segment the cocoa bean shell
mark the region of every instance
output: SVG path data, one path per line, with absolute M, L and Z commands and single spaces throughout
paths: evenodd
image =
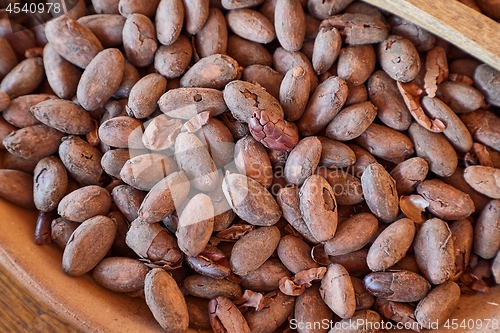
M 2 113 L 3 118 L 8 122 L 13 125 L 20 128 L 41 124 L 41 122 L 31 113 L 30 108 L 35 105 L 41 102 L 51 99 L 55 99 L 57 96 L 46 94 L 32 94 L 20 96 L 12 100 L 9 105 Z
M 361 177 L 362 188 L 364 197 L 368 206 L 374 215 L 378 217 L 383 222 L 388 223 L 395 220 L 399 212 L 399 199 L 394 179 L 390 175 L 384 168 L 383 166 L 377 163 L 373 163 L 366 168 Z
M 45 33 L 48 41 L 59 54 L 71 63 L 81 68 L 86 68 L 91 61 L 97 54 L 103 50 L 102 44 L 89 28 L 78 22 L 64 15 L 56 19 L 47 22 Z
M 356 251 L 364 247 L 375 235 L 378 229 L 378 221 L 375 216 L 369 213 L 359 213 L 342 222 L 337 228 L 334 237 L 327 241 L 324 246 L 325 254 L 335 256 L 346 254 Z
M 161 96 L 158 102 L 161 111 L 170 117 L 187 120 L 204 111 L 209 111 L 211 116 L 214 117 L 228 110 L 223 97 L 223 93 L 219 90 L 208 88 L 178 88 L 176 89 L 171 89 Z
M 485 259 L 493 259 L 500 248 L 499 233 L 498 227 L 500 223 L 500 200 L 492 200 L 482 211 L 474 226 L 474 245 L 473 249 L 475 253 Z
M 204 194 L 200 193 L 191 198 L 179 217 L 178 227 L 176 233 L 179 247 L 187 256 L 197 256 L 205 249 L 212 234 L 214 223 L 214 209 L 210 197 Z
M 92 129 L 92 122 L 89 113 L 85 110 L 72 102 L 65 100 L 55 100 L 49 99 L 32 106 L 30 109 L 33 115 L 41 122 L 64 133 L 76 135 L 83 135 L 89 133 Z
M 414 144 L 409 137 L 402 133 L 385 126 L 374 123 L 373 123 L 354 141 L 359 145 L 375 156 L 394 163 L 399 163 L 412 156 L 415 150 Z
M 78 19 L 78 22 L 88 28 L 97 38 L 101 43 L 104 48 L 115 47 L 119 47 L 123 42 L 122 34 L 126 18 L 121 15 L 115 14 L 97 14 L 91 15 L 84 16 Z
M 208 17 L 205 23 L 195 36 L 194 44 L 198 55 L 201 58 L 216 54 L 225 54 L 227 49 L 228 37 L 228 31 L 225 18 L 220 8 L 210 7 Z
M 110 290 L 117 292 L 132 292 L 144 288 L 145 277 L 149 271 L 149 268 L 141 262 L 135 259 L 124 257 L 110 257 L 102 260 L 93 270 L 92 276 L 98 284 Z
M 155 27 L 151 21 L 147 16 L 137 13 L 135 13 L 128 16 L 123 28 L 123 44 L 125 55 L 130 63 L 138 67 L 144 67 L 149 65 L 153 62 L 158 45 L 156 34 Z
M 188 68 L 193 55 L 193 48 L 190 40 L 182 34 L 175 42 L 167 46 L 163 45 L 160 46 L 155 54 L 154 62 L 154 66 L 158 73 L 168 79 L 177 78 L 182 76 Z
M 160 0 L 156 11 L 155 24 L 158 41 L 164 45 L 170 45 L 178 39 L 182 30 L 185 14 L 184 6 L 182 0 Z
M 270 21 L 261 13 L 251 9 L 244 8 L 242 9 L 229 10 L 225 17 L 228 26 L 234 33 L 243 38 L 259 43 L 267 44 L 276 38 L 274 27 Z
M 43 59 L 40 57 L 31 57 L 33 58 L 28 58 L 22 61 L 13 68 L 3 79 L 0 83 L 0 90 L 4 92 L 12 99 L 22 95 L 30 94 L 31 93 L 40 86 L 44 79 L 45 75 L 43 63 Z
M 442 323 L 446 321 L 456 309 L 460 298 L 460 288 L 454 281 L 448 281 L 436 287 L 422 300 L 418 304 L 415 310 L 415 317 L 422 326 L 429 329 L 434 322 Z
M 80 79 L 82 71 L 79 67 L 71 63 L 62 57 L 58 53 L 51 43 L 47 43 L 44 48 L 43 55 L 43 63 L 48 83 L 54 92 L 59 98 L 66 99 L 70 99 L 76 94 L 78 83 Z
M 187 196 L 190 188 L 190 184 L 187 178 L 183 172 L 174 172 L 169 175 L 157 183 L 149 192 L 144 199 L 138 211 L 139 217 L 145 222 L 152 223 L 160 221 L 172 213 L 181 203 Z
M 451 231 L 447 223 L 437 218 L 433 218 L 426 221 L 421 227 L 417 233 L 414 242 L 414 252 L 417 263 L 424 277 L 432 284 L 440 284 L 446 281 L 454 275 L 455 265 L 455 261 L 454 244 Z
M 369 268 L 373 271 L 384 271 L 394 265 L 405 256 L 411 245 L 415 235 L 415 226 L 414 222 L 407 218 L 403 218 L 391 224 L 379 234 L 370 247 L 367 257 L 367 263 Z
M 312 235 L 316 239 L 321 242 L 326 241 L 334 236 L 337 228 L 338 218 L 337 206 L 334 194 L 332 188 L 324 178 L 318 175 L 312 175 L 306 179 L 299 192 L 299 207 L 304 221 Z
M 201 59 L 190 68 L 186 72 L 180 79 L 180 87 L 187 87 L 209 88 L 218 89 L 222 89 L 225 85 L 234 80 L 238 80 L 241 76 L 241 70 L 238 63 L 234 59 L 229 56 L 221 54 L 214 54 Z
M 71 276 L 80 276 L 92 270 L 104 257 L 111 247 L 116 233 L 116 227 L 113 221 L 105 216 L 99 215 L 82 222 L 80 225 L 72 234 L 63 252 L 62 265 L 64 271 Z
M 95 216 L 100 215 L 106 215 L 110 209 L 112 200 L 108 191 L 99 186 L 94 185 L 90 185 L 78 189 L 68 194 L 61 199 L 58 206 L 58 214 L 62 217 L 75 222 L 82 222 Z
M 105 178 L 103 170 L 100 163 L 102 155 L 100 151 L 83 140 L 76 136 L 68 136 L 59 146 L 59 155 L 69 174 L 72 177 L 78 182 L 83 185 L 103 185 Z
M 0 197 L 21 207 L 28 209 L 36 209 L 33 199 L 33 177 L 29 174 L 18 170 L 0 169 Z
M 122 54 L 118 49 L 110 48 L 98 53 L 87 66 L 79 82 L 77 89 L 77 96 L 79 104 L 86 110 L 91 111 L 104 106 L 108 100 L 116 91 L 119 87 L 123 78 L 124 64 L 125 60 Z
M 249 232 L 238 240 L 233 247 L 229 261 L 231 269 L 236 275 L 245 275 L 254 270 L 259 268 L 272 254 L 278 246 L 280 239 L 280 233 L 278 228 L 274 226 L 262 227 Z
M 222 188 L 227 201 L 232 208 L 239 217 L 252 225 L 263 226 L 270 226 L 275 224 L 281 217 L 281 210 L 269 191 L 258 182 L 241 174 L 228 174 L 223 178 Z
M 41 159 L 36 166 L 34 172 L 33 196 L 35 205 L 39 211 L 46 212 L 54 210 L 57 206 L 62 198 L 65 196 L 68 184 L 68 178 L 66 169 L 59 158 L 54 156 Z
M 3 139 L 3 144 L 9 152 L 17 156 L 27 159 L 32 159 L 36 160 L 51 155 L 57 151 L 62 138 L 64 137 L 64 134 L 56 130 L 45 125 L 35 125 L 16 130 Z
M 167 272 L 159 268 L 154 268 L 146 276 L 144 289 L 146 302 L 155 319 L 166 332 L 182 332 L 187 330 L 189 325 L 189 315 L 186 303 L 182 293 L 173 277 Z
M 354 289 L 351 279 L 346 269 L 342 266 L 338 264 L 330 264 L 326 273 L 321 280 L 320 294 L 326 304 L 335 314 L 342 318 L 349 318 L 353 316 L 356 308 L 356 301 Z M 343 300 L 340 303 L 339 300 Z
M 283 118 L 283 110 L 277 99 L 272 96 L 261 87 L 246 81 L 234 80 L 226 85 L 223 94 L 225 103 L 235 118 L 236 119 L 243 122 L 248 122 L 254 113 L 260 109 L 268 110 L 277 116 Z
M 423 196 L 423 198 L 429 202 L 428 210 L 436 216 L 445 220 L 458 220 L 463 219 L 472 214 L 475 210 L 474 204 L 469 195 L 440 180 L 434 179 L 423 181 L 417 188 L 417 193 Z

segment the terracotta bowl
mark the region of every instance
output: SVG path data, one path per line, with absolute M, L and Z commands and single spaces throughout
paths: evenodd
M 88 332 L 104 332 L 137 333 L 164 332 L 154 319 L 142 299 L 133 298 L 106 290 L 95 283 L 89 275 L 77 278 L 70 277 L 63 272 L 61 268 L 62 251 L 55 245 L 38 246 L 34 244 L 33 239 L 36 217 L 36 212 L 25 210 L 0 199 L 0 263 L 6 267 L 24 285 L 32 292 L 37 295 L 57 312 L 77 327 Z M 456 330 L 442 329 L 434 332 L 500 332 L 500 286 L 494 288 L 490 294 L 463 295 L 458 308 L 451 317 L 458 319 L 458 325 L 465 319 L 465 324 L 471 329 L 464 329 L 460 328 Z M 481 320 L 484 328 L 487 320 L 496 318 L 498 324 L 495 329 L 491 323 L 489 329 L 477 330 L 470 319 Z M 399 330 L 393 332 L 406 332 Z

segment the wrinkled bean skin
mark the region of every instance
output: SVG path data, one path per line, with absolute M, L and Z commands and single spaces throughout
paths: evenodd
M 93 270 L 93 277 L 97 283 L 108 289 L 118 292 L 132 292 L 143 288 L 146 275 L 149 271 L 148 267 L 139 261 L 137 260 L 125 257 L 110 257 L 112 258 L 107 258 L 100 262 Z
M 339 32 L 336 28 L 332 27 L 322 27 L 317 33 L 315 40 L 312 58 L 312 64 L 314 69 L 318 75 L 324 74 L 333 64 L 337 58 L 340 52 L 342 42 L 341 37 Z
M 200 254 L 207 245 L 213 230 L 214 220 L 214 210 L 210 197 L 204 194 L 200 193 L 192 198 L 186 206 L 180 216 L 176 235 L 179 247 L 187 256 L 196 256 Z
M 279 291 L 274 291 L 265 295 L 271 299 L 269 306 L 259 311 L 254 311 L 253 309 L 245 313 L 245 317 L 252 333 L 253 332 L 272 333 L 286 321 L 288 317 L 293 311 L 295 302 L 295 298 L 284 294 Z
M 372 123 L 361 135 L 353 141 L 375 156 L 391 162 L 399 163 L 414 154 L 414 145 L 411 139 L 402 133 L 385 126 L 374 123 Z
M 398 193 L 397 193 L 395 181 L 383 167 L 383 166 L 377 163 L 373 163 L 368 166 L 363 173 L 361 179 L 364 197 L 372 213 L 382 221 L 387 223 L 395 220 L 399 211 Z
M 83 222 L 88 219 L 98 215 L 106 215 L 110 209 L 112 200 L 110 193 L 100 186 L 92 185 L 80 188 L 68 194 L 61 199 L 58 205 L 58 214 L 63 217 L 71 221 L 79 222 Z
M 325 253 L 328 255 L 336 256 L 350 253 L 360 249 L 365 246 L 376 233 L 378 225 L 378 221 L 375 216 L 369 213 L 361 213 L 353 216 L 339 225 L 335 233 L 335 236 L 325 243 Z
M 238 174 L 229 174 L 224 177 L 222 188 L 227 201 L 238 216 L 251 224 L 262 226 L 270 226 L 276 223 L 281 216 L 281 210 L 269 191 L 258 182 L 246 176 Z
M 415 311 L 415 316 L 418 322 L 425 328 L 430 328 L 431 323 L 437 322 L 442 323 L 448 318 L 457 307 L 460 296 L 460 288 L 454 281 L 448 281 L 434 288 L 424 299 L 419 302 Z
M 155 21 L 156 27 L 157 38 L 160 43 L 168 46 L 175 42 L 179 37 L 182 30 L 185 11 L 182 0 L 160 0 L 156 13 Z
M 451 81 L 446 81 L 439 84 L 437 94 L 440 99 L 448 105 L 451 109 L 457 113 L 465 113 L 474 111 L 480 108 L 481 105 L 484 101 L 484 96 L 478 90 L 471 86 L 464 83 Z
M 217 170 L 214 162 L 207 148 L 199 138 L 194 133 L 180 133 L 175 140 L 175 156 L 179 169 L 185 172 L 186 175 L 194 187 L 204 191 L 211 191 L 215 189 L 219 178 L 219 174 Z
M 419 72 L 421 64 L 419 55 L 415 47 L 411 42 L 411 41 L 401 36 L 391 35 L 378 46 L 378 54 L 380 61 L 380 63 L 385 72 L 394 80 L 404 82 L 408 82 L 414 79 Z
M 273 178 L 272 167 L 271 162 L 263 145 L 250 136 L 245 136 L 236 142 L 234 152 L 235 150 L 234 159 L 237 168 L 240 173 L 256 180 L 265 187 L 268 188 L 271 186 Z
M 216 279 L 209 277 L 197 274 L 188 276 L 184 281 L 183 285 L 189 294 L 198 297 L 208 299 L 214 298 L 218 296 L 222 296 L 226 297 L 230 299 L 237 299 L 242 296 L 243 292 L 241 287 L 237 283 L 229 281 L 225 279 Z
M 434 119 L 439 119 L 445 123 L 446 127 L 442 132 L 458 152 L 464 153 L 470 150 L 473 144 L 473 140 L 471 135 L 467 128 L 451 108 L 447 106 L 444 102 L 437 98 L 433 98 L 426 96 L 422 98 L 422 107 L 426 110 L 428 115 Z
M 307 327 L 307 323 L 319 322 L 326 319 L 329 320 L 333 318 L 333 313 L 323 301 L 319 292 L 319 285 L 316 284 L 311 287 L 306 289 L 306 291 L 296 299 L 294 310 L 294 316 L 298 324 L 297 332 L 303 333 L 311 331 Z M 318 329 L 313 332 L 322 332 L 326 333 L 328 329 Z M 303 322 L 303 325 L 299 324 Z
M 453 241 L 451 231 L 447 223 L 437 218 L 433 218 L 425 222 L 417 233 L 414 242 L 415 257 L 423 276 L 433 284 L 439 284 L 445 282 L 454 274 L 455 264 L 454 242 Z
M 351 105 L 339 112 L 327 126 L 325 136 L 331 139 L 342 141 L 348 141 L 354 139 L 362 134 L 373 122 L 377 114 L 377 109 L 370 101 Z
M 356 308 L 356 301 L 354 289 L 352 282 L 348 273 L 344 267 L 338 264 L 330 264 L 328 269 L 321 282 L 320 293 L 324 301 L 335 314 L 342 318 L 349 318 L 353 316 Z M 343 300 L 342 302 L 338 302 L 338 300 Z
M 290 187 L 284 187 L 279 190 L 277 194 L 277 201 L 283 212 L 283 217 L 289 222 L 291 226 L 307 240 L 312 243 L 320 243 L 312 235 L 302 217 L 300 210 L 300 205 L 299 190 L 295 185 Z
M 283 118 L 284 113 L 282 108 L 277 99 L 267 92 L 261 87 L 253 83 L 237 80 L 235 80 L 226 85 L 223 92 L 224 96 L 224 101 L 236 120 L 248 123 L 253 115 L 260 110 L 267 110 L 275 115 L 279 118 Z
M 65 194 L 67 189 L 68 183 L 67 171 L 59 158 L 52 156 L 40 160 L 34 170 L 34 183 L 33 187 L 34 191 L 33 195 L 36 208 L 44 213 L 52 210 L 57 207 L 58 204 Z
M 365 287 L 369 293 L 376 297 L 387 300 L 401 302 L 413 302 L 418 301 L 426 296 L 430 289 L 430 285 L 425 278 L 415 273 L 408 271 L 399 271 L 395 272 L 379 272 L 371 273 L 364 278 L 364 283 Z
M 16 130 L 4 138 L 3 143 L 4 147 L 12 154 L 25 159 L 32 159 L 37 160 L 51 155 L 56 152 L 61 141 L 65 134 L 57 130 L 45 125 L 35 125 Z
M 104 257 L 111 247 L 116 233 L 116 226 L 110 218 L 100 215 L 98 215 L 82 222 L 71 236 L 64 250 L 62 261 L 62 268 L 69 276 L 80 276 L 92 270 Z
M 166 331 L 171 333 L 182 332 L 188 329 L 189 322 L 187 306 L 183 295 L 172 276 L 167 272 L 159 268 L 155 268 L 146 275 L 144 289 L 146 302 L 151 310 L 155 318 L 158 322 Z
M 455 240 L 454 244 L 455 254 L 455 274 L 450 280 L 456 280 L 465 270 L 468 267 L 473 247 L 474 229 L 473 225 L 469 219 L 464 219 L 462 220 L 457 220 L 450 224 L 450 229 Z
M 220 332 L 235 333 L 240 332 L 245 333 L 249 333 L 250 329 L 244 317 L 234 304 L 227 298 L 222 296 L 219 296 L 210 300 L 209 305 L 210 323 L 214 332 Z
M 326 241 L 334 236 L 337 228 L 338 218 L 337 206 L 334 194 L 332 188 L 324 178 L 318 175 L 313 175 L 308 177 L 299 191 L 299 205 L 301 213 L 305 223 L 313 237 L 319 241 Z
M 358 278 L 362 277 L 371 272 L 370 268 L 367 265 L 366 260 L 368 252 L 368 248 L 362 248 L 362 249 L 355 251 L 345 255 L 338 256 L 334 256 L 330 257 L 330 262 L 342 265 L 348 272 L 352 276 L 358 277 Z
M 415 324 L 416 320 L 414 313 L 414 307 L 408 304 L 390 301 L 388 301 L 381 299 L 377 299 L 375 306 L 378 312 L 382 314 L 385 317 L 394 321 L 398 323 L 402 323 Z
M 500 73 L 496 70 L 490 66 L 486 64 L 480 64 L 474 72 L 473 78 L 476 83 L 477 81 L 478 89 L 484 94 L 486 102 L 498 106 L 500 105 L 500 101 L 498 96 L 495 92 L 498 87 L 498 80 Z
M 284 170 L 284 176 L 287 182 L 299 186 L 303 184 L 305 180 L 315 172 L 317 166 L 318 166 L 322 150 L 321 141 L 316 137 L 306 137 L 300 141 L 291 151 L 287 158 Z
M 341 15 L 335 15 L 328 18 L 324 17 L 321 19 L 326 19 L 321 23 L 320 27 L 325 26 L 332 26 L 338 29 L 347 44 L 354 45 L 377 43 L 384 41 L 388 36 L 388 29 L 384 22 L 379 18 L 365 14 L 359 13 L 346 13 Z
M 374 70 L 376 65 L 376 54 L 375 50 L 371 44 L 348 46 L 342 49 L 341 50 L 338 59 L 337 68 L 337 72 L 340 77 L 345 80 L 349 86 L 357 86 L 363 84 L 370 76 Z
M 500 137 L 499 132 L 495 130 L 500 124 L 500 117 L 499 117 L 490 111 L 480 109 L 475 111 L 463 114 L 461 114 L 461 119 L 467 127 L 471 133 L 475 141 L 482 143 L 496 150 L 500 150 Z
M 471 166 L 466 168 L 463 173 L 463 176 L 465 180 L 473 189 L 482 194 L 494 199 L 500 199 L 500 187 L 497 182 L 498 176 L 500 174 L 499 169 L 491 167 L 477 165 L 475 166 Z
M 33 201 L 33 180 L 31 174 L 16 170 L 2 169 L 0 172 L 0 197 L 1 197 L 17 205 L 27 209 L 37 209 Z M 12 196 L 12 192 L 17 195 Z
M 190 190 L 190 184 L 186 176 L 183 172 L 173 172 L 153 186 L 144 199 L 139 209 L 138 214 L 141 220 L 148 223 L 154 223 L 160 221 L 172 213 L 181 203 L 187 196 Z
M 283 277 L 287 276 L 291 276 L 291 272 L 277 259 L 269 259 L 260 266 L 260 267 L 252 271 L 245 275 L 241 276 L 242 278 L 241 285 L 245 288 L 255 291 L 264 292 L 269 292 L 278 289 L 279 285 L 279 280 Z
M 280 236 L 278 228 L 274 226 L 268 227 L 261 227 L 250 232 L 237 241 L 231 252 L 230 265 L 233 272 L 238 275 L 245 275 L 258 268 L 269 258 L 277 247 L 280 240 Z M 252 258 L 252 260 L 248 260 L 248 258 Z M 259 246 L 254 245 L 259 244 Z
M 389 225 L 374 241 L 369 250 L 367 258 L 367 263 L 372 271 L 384 271 L 395 264 L 405 256 L 413 241 L 415 234 L 415 226 L 414 222 L 407 218 L 403 218 Z
M 369 99 L 377 108 L 377 116 L 384 124 L 391 128 L 398 130 L 406 130 L 410 125 L 413 119 L 403 100 L 396 83 L 393 79 L 388 76 L 386 72 L 380 70 L 373 73 L 368 80 L 367 84 Z
M 138 218 L 138 211 L 146 195 L 146 193 L 128 185 L 119 185 L 112 190 L 111 194 L 114 203 L 118 209 L 129 222 L 131 222 Z
M 399 195 L 407 195 L 413 192 L 420 182 L 424 180 L 428 173 L 429 169 L 427 161 L 422 158 L 418 157 L 414 157 L 407 160 L 398 164 L 390 173 L 391 177 L 396 181 L 396 188 Z
M 458 190 L 452 186 L 445 183 L 439 180 L 433 179 L 435 180 L 425 180 L 417 186 L 417 192 L 425 198 L 429 203 L 428 210 L 438 217 L 445 220 L 458 220 L 466 218 L 475 211 L 474 203 L 468 194 Z
M 287 235 L 281 239 L 277 248 L 277 252 L 279 257 L 281 261 L 292 273 L 296 274 L 300 271 L 319 267 L 316 262 L 315 263 L 311 257 L 311 250 L 310 246 L 299 238 L 291 235 Z M 293 253 L 293 256 L 289 255 Z
M 336 76 L 332 76 L 319 85 L 314 91 L 302 116 L 297 122 L 297 126 L 300 132 L 304 135 L 313 135 L 317 133 L 327 125 L 338 113 L 346 101 L 348 92 L 347 83 L 341 78 Z
M 352 281 L 355 292 L 356 302 L 356 311 L 368 309 L 372 307 L 375 303 L 375 297 L 374 297 L 365 289 L 364 284 L 362 280 L 351 276 L 351 281 Z
M 89 144 L 85 141 L 76 136 L 70 136 L 65 138 L 59 147 L 59 155 L 69 174 L 77 181 L 83 185 L 103 185 L 104 178 L 105 175 L 100 163 L 102 155 L 99 150 Z
M 247 333 L 378 333 L 390 321 L 420 331 L 462 320 L 464 308 L 482 312 L 475 295 L 463 295 L 467 306 L 454 313 L 460 294 L 496 292 L 500 272 L 500 71 L 409 21 L 362 0 L 73 0 L 74 9 L 49 21 L 41 14 L 12 17 L 5 5 L 0 5 L 0 200 L 38 217 L 30 238 L 38 246 L 53 242 L 62 250 L 61 267 L 63 274 L 88 278 L 119 298 L 132 297 L 151 313 L 142 322 L 168 333 L 194 332 Z M 472 10 L 500 17 L 494 0 L 458 0 Z M 0 231 L 8 237 L 22 229 L 8 228 Z M 478 315 L 470 313 L 478 327 Z
M 110 97 L 116 92 L 119 87 L 123 77 L 123 72 L 125 64 L 125 58 L 118 49 L 112 48 L 101 51 L 97 54 L 88 65 L 82 75 L 77 88 L 77 98 L 80 105 L 86 110 L 91 111 L 104 106 Z M 97 79 L 103 75 L 104 79 Z
M 458 159 L 457 154 L 450 142 L 446 139 L 442 133 L 433 133 L 427 130 L 417 123 L 415 122 L 409 128 L 408 133 L 415 146 L 415 151 L 418 157 L 425 159 L 429 165 L 429 170 L 440 176 L 445 177 L 451 176 L 456 170 L 458 163 Z
M 484 209 L 474 225 L 474 252 L 485 259 L 489 259 L 493 258 L 500 248 L 499 226 L 500 222 L 500 200 L 492 200 Z
M 320 160 L 319 164 L 327 168 L 344 168 L 348 167 L 352 165 L 356 162 L 356 156 L 353 150 L 346 145 L 342 143 L 335 140 L 329 139 L 325 137 L 319 136 L 318 138 L 321 142 L 322 147 L 322 151 Z
M 47 25 L 45 30 L 48 41 L 60 55 L 71 63 L 81 68 L 85 68 L 98 53 L 103 50 L 102 45 L 95 35 L 85 26 L 63 15 L 57 19 L 51 20 Z

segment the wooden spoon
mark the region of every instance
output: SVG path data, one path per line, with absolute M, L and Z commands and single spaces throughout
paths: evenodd
M 486 16 L 455 0 L 362 0 L 366 2 L 394 14 L 414 23 L 426 30 L 438 36 L 462 49 L 483 62 L 499 70 L 500 70 L 500 24 Z

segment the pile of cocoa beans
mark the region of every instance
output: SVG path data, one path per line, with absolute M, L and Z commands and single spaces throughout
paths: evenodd
M 34 240 L 39 246 L 53 242 L 62 249 L 62 269 L 70 276 L 92 275 L 95 282 L 113 291 L 143 298 L 161 327 L 168 332 L 184 332 L 189 328 L 202 332 L 378 332 L 383 322 L 417 330 L 444 324 L 456 309 L 461 293 L 485 293 L 500 280 L 500 72 L 407 21 L 361 2 L 349 0 L 78 0 L 64 14 L 49 20 L 45 15 L 8 16 L 5 8 L 0 11 L 0 149 L 4 151 L 0 179 L 0 197 L 25 208 L 39 210 Z M 494 8 L 485 1 L 477 1 L 484 8 Z

